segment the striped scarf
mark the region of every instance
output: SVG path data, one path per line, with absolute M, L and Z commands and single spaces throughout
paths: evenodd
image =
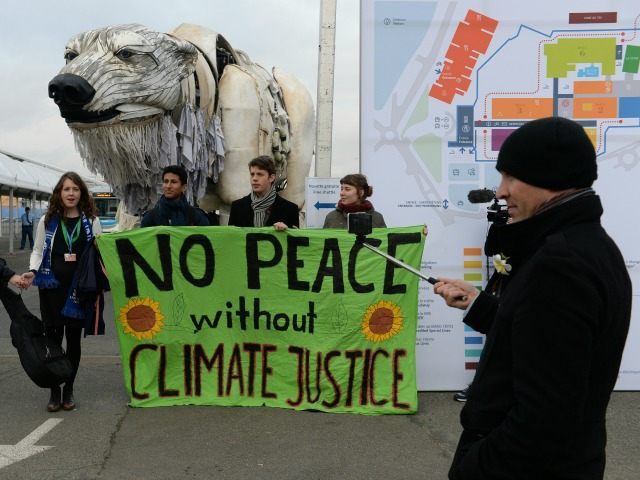
M 264 197 L 258 197 L 252 190 L 251 195 L 251 204 L 254 214 L 254 227 L 263 227 L 267 218 L 267 212 L 271 207 L 275 201 L 276 197 L 276 191 L 274 186 L 272 185 L 271 189 Z
M 53 238 L 61 218 L 57 215 L 53 215 L 46 225 L 45 242 L 42 257 L 42 261 L 33 281 L 33 285 L 47 289 L 59 287 L 59 282 L 55 277 L 52 270 L 51 257 L 51 251 Z

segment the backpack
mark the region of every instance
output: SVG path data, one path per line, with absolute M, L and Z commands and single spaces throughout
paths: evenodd
M 0 300 L 4 305 L 11 320 L 10 333 L 13 345 L 17 350 L 23 368 L 32 381 L 38 386 L 44 388 L 56 387 L 70 379 L 73 375 L 73 366 L 61 346 L 57 344 L 55 340 L 45 335 L 44 327 L 42 321 L 30 312 L 25 306 L 21 296 L 5 286 L 0 288 Z

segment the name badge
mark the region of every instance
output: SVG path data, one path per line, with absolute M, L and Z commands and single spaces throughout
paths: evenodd
M 64 257 L 65 262 L 75 262 L 77 261 L 75 253 L 66 253 L 65 252 Z

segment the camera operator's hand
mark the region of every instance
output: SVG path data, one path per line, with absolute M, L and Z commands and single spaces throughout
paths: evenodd
M 441 278 L 434 285 L 434 293 L 442 297 L 448 306 L 465 310 L 479 294 L 479 292 L 476 287 L 469 283 L 458 279 Z

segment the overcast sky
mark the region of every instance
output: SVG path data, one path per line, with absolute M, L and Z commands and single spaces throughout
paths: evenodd
M 128 23 L 139 23 L 163 32 L 169 31 L 181 23 L 195 23 L 219 32 L 235 47 L 247 52 L 254 61 L 269 69 L 276 65 L 295 75 L 307 86 L 315 103 L 316 97 L 319 27 L 319 0 L 79 0 L 2 0 L 0 18 L 0 149 L 61 168 L 86 172 L 74 147 L 71 135 L 52 100 L 47 97 L 47 84 L 63 65 L 63 47 L 71 37 L 80 32 L 109 25 Z M 332 175 L 337 176 L 358 170 L 359 68 L 359 0 L 338 0 L 337 12 L 334 121 Z

